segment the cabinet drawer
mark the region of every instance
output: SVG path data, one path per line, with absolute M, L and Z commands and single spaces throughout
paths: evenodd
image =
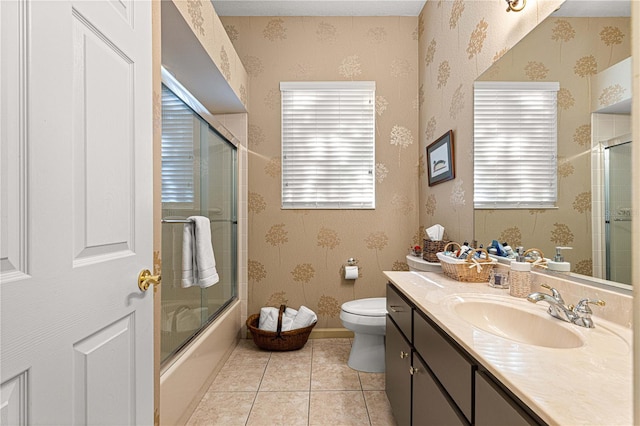
M 433 372 L 438 380 L 466 417 L 469 422 L 472 418 L 472 403 L 474 364 L 447 340 L 429 321 L 415 310 L 414 315 L 414 347 Z
M 412 340 L 412 309 L 408 302 L 407 302 L 391 284 L 388 284 L 387 289 L 387 304 L 386 308 L 388 314 L 393 320 L 405 337 L 411 344 Z

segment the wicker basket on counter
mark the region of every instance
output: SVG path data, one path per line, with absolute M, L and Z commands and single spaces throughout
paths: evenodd
M 306 343 L 312 330 L 315 326 L 317 322 L 315 322 L 309 326 L 288 331 L 281 331 L 282 325 L 282 319 L 286 306 L 281 305 L 279 310 L 277 332 L 268 331 L 258 328 L 260 314 L 254 314 L 248 317 L 246 321 L 246 325 L 252 336 L 254 343 L 261 349 L 273 351 L 289 351 L 301 349 Z
M 430 262 L 438 262 L 439 260 L 437 256 L 437 252 L 443 252 L 445 247 L 449 242 L 445 240 L 436 241 L 425 239 L 423 239 L 423 248 L 422 257 L 425 261 Z
M 465 259 L 459 259 L 453 258 L 444 254 L 451 245 L 461 246 L 455 242 L 451 242 L 445 245 L 443 252 L 438 252 L 437 257 L 440 263 L 444 273 L 447 277 L 463 282 L 488 282 L 490 273 L 497 262 L 495 259 L 491 259 L 485 249 L 473 249 Z M 477 257 L 476 253 L 480 252 L 485 257 Z

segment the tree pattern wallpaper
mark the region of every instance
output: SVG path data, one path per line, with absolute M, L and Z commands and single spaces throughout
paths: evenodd
M 248 74 L 249 145 L 248 228 L 249 248 L 248 259 L 248 314 L 255 313 L 263 306 L 277 306 L 283 303 L 294 308 L 304 304 L 319 315 L 319 327 L 342 327 L 339 317 L 341 303 L 356 298 L 384 296 L 386 282 L 382 274 L 384 270 L 407 270 L 406 255 L 410 246 L 421 243 L 418 221 L 419 160 L 418 155 L 418 17 L 222 17 L 222 22 Z M 351 80 L 376 81 L 376 208 L 371 210 L 281 210 L 281 138 L 280 81 L 346 81 Z M 359 275 L 356 280 L 344 280 L 344 266 L 349 258 L 358 259 Z
M 419 17 L 419 42 L 418 53 L 420 70 L 418 88 L 420 95 L 420 123 L 419 146 L 420 170 L 424 170 L 426 147 L 447 131 L 453 130 L 454 140 L 455 179 L 429 187 L 425 179 L 421 179 L 419 202 L 419 223 L 423 228 L 438 223 L 445 227 L 448 239 L 461 242 L 474 240 L 473 183 L 473 84 L 490 66 L 513 47 L 530 31 L 540 23 L 561 4 L 562 0 L 542 0 L 529 3 L 522 12 L 505 12 L 504 2 L 461 0 L 428 0 Z M 536 64 L 530 64 L 529 71 L 535 78 L 545 71 Z
M 557 81 L 561 84 L 558 96 L 558 208 L 554 210 L 480 210 L 475 213 L 475 238 L 486 244 L 493 239 L 509 242 L 513 246 L 523 245 L 527 248 L 534 247 L 541 249 L 547 257 L 553 257 L 556 246 L 572 246 L 572 250 L 563 252 L 566 259 L 572 263 L 572 271 L 586 275 L 592 275 L 591 184 L 591 96 L 598 98 L 600 106 L 608 106 L 621 100 L 625 92 L 619 84 L 606 87 L 599 93 L 591 93 L 591 77 L 631 55 L 630 18 L 556 18 L 550 17 L 533 30 L 529 35 L 495 62 L 479 79 L 497 81 Z
M 518 13 L 506 13 L 503 1 L 428 0 L 419 17 L 224 17 L 220 18 L 248 74 L 247 103 L 249 114 L 249 163 L 248 206 L 249 214 L 248 313 L 255 313 L 263 306 L 275 306 L 284 303 L 295 308 L 304 304 L 319 314 L 319 327 L 340 327 L 340 304 L 355 298 L 384 296 L 385 288 L 384 270 L 408 270 L 405 256 L 410 245 L 421 244 L 425 228 L 439 222 L 446 228 L 446 238 L 457 241 L 474 240 L 474 227 L 486 225 L 473 220 L 473 82 L 504 56 L 504 68 L 512 68 L 510 49 L 560 5 L 562 0 L 539 0 Z M 324 81 L 365 80 L 376 81 L 376 210 L 281 210 L 280 205 L 280 81 Z M 584 84 L 579 90 L 564 85 L 558 99 L 562 115 L 582 106 L 582 97 L 595 68 L 600 71 L 610 61 L 614 63 L 628 41 L 627 26 L 612 23 L 603 33 L 603 48 L 573 60 L 573 79 Z M 455 178 L 429 188 L 425 169 L 426 147 L 449 129 L 454 131 Z M 549 28 L 542 49 L 552 51 L 559 59 L 561 51 L 577 51 L 574 44 L 582 43 L 579 25 L 570 23 Z M 551 240 L 565 241 L 585 232 L 566 220 L 545 221 L 545 211 L 526 211 L 529 226 L 545 227 Z M 517 67 L 522 79 L 542 81 L 554 78 L 555 61 L 532 53 Z M 584 222 L 589 207 L 589 187 L 575 186 L 567 208 Z M 578 164 L 567 152 L 558 164 L 561 179 L 578 179 L 587 164 Z M 587 120 L 574 126 L 572 134 L 562 137 L 580 149 L 589 149 L 590 131 Z M 358 258 L 359 276 L 356 281 L 343 280 L 343 266 L 350 257 Z M 499 230 L 515 240 L 523 231 L 519 222 Z M 613 87 L 606 97 L 617 96 Z M 488 214 L 485 223 L 494 220 Z

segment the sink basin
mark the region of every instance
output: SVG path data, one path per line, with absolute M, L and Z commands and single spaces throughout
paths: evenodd
M 514 306 L 506 302 L 488 299 L 471 299 L 457 298 L 452 308 L 458 316 L 475 327 L 489 333 L 511 340 L 526 344 L 550 348 L 563 349 L 581 347 L 584 343 L 580 336 L 569 329 L 566 324 L 542 311 L 531 311 L 522 306 Z

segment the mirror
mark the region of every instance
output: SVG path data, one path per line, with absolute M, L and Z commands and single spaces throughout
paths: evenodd
M 595 176 L 592 184 L 592 173 L 603 173 L 597 168 L 604 164 L 604 154 L 610 140 L 618 140 L 631 132 L 629 100 L 631 89 L 624 94 L 623 84 L 613 85 L 611 91 L 600 93 L 600 103 L 611 100 L 602 97 L 619 97 L 612 101 L 613 107 L 603 110 L 591 106 L 592 93 L 599 94 L 591 87 L 598 74 L 631 56 L 630 5 L 628 1 L 585 2 L 569 0 L 555 13 L 537 26 L 522 40 L 510 49 L 495 55 L 500 58 L 477 79 L 484 81 L 559 81 L 558 104 L 558 195 L 557 208 L 542 210 L 495 210 L 475 209 L 474 214 L 474 239 L 480 244 L 488 245 L 495 239 L 515 247 L 521 245 L 526 248 L 539 248 L 547 258 L 554 258 L 556 246 L 568 246 L 573 248 L 562 252 L 566 261 L 570 262 L 572 275 L 578 278 L 596 277 L 587 281 L 630 289 L 621 277 L 618 282 L 606 281 L 605 228 L 604 199 L 603 176 Z M 627 213 L 630 206 L 613 206 L 610 211 Z M 603 14 L 599 8 L 585 7 L 587 3 L 594 6 L 605 5 Z M 618 98 L 624 98 L 626 102 L 618 102 Z M 592 137 L 596 143 L 592 150 Z M 581 12 L 577 17 L 573 10 Z M 618 277 L 626 276 L 623 271 Z

